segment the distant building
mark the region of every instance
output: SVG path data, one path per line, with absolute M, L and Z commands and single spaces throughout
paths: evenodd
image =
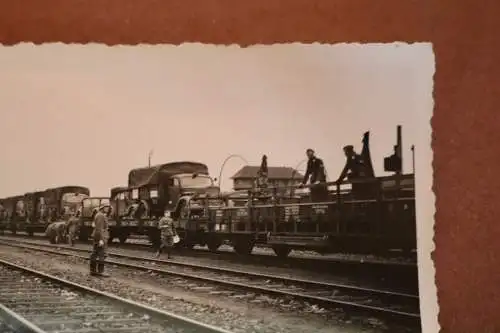
M 268 166 L 268 176 L 269 186 L 278 187 L 282 187 L 296 185 L 300 184 L 302 182 L 304 175 L 290 167 L 274 167 Z M 230 178 L 233 180 L 233 190 L 242 190 L 251 189 L 257 176 L 260 166 L 245 166 Z

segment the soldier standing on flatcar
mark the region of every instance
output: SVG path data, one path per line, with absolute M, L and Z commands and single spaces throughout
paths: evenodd
M 303 185 L 307 184 L 307 181 L 310 180 L 310 184 L 326 183 L 326 174 L 324 164 L 320 158 L 316 157 L 313 149 L 307 149 L 306 154 L 308 158 L 307 168 L 302 184 Z M 326 185 L 312 186 L 310 190 L 311 192 L 311 198 L 313 202 L 324 201 L 328 200 L 328 189 Z
M 171 252 L 174 245 L 174 236 L 177 235 L 173 220 L 169 211 L 166 211 L 164 215 L 160 220 L 158 224 L 158 228 L 160 229 L 161 233 L 161 241 L 158 249 L 154 257 L 159 257 L 163 249 L 165 248 L 167 253 L 167 258 L 170 259 L 171 257 Z
M 341 182 L 346 178 L 349 180 L 355 180 L 374 177 L 374 172 L 371 161 L 368 143 L 369 137 L 369 132 L 365 132 L 363 139 L 363 149 L 361 154 L 356 153 L 352 145 L 345 146 L 343 149 L 346 157 L 347 158 L 345 166 L 340 175 L 337 181 Z M 371 183 L 354 183 L 352 186 L 352 190 L 354 195 L 360 198 L 370 194 Z
M 346 178 L 350 180 L 354 179 L 358 179 L 364 176 L 363 171 L 363 164 L 364 162 L 362 156 L 358 154 L 354 151 L 354 147 L 352 145 L 348 145 L 342 148 L 347 159 L 345 166 L 340 175 L 337 181 L 340 182 L 346 179 Z
M 90 274 L 94 276 L 99 276 L 108 277 L 104 273 L 104 262 L 106 255 L 106 245 L 109 237 L 108 232 L 108 221 L 107 214 L 110 206 L 100 206 L 98 211 L 94 218 L 92 235 L 93 241 L 93 248 L 92 252 L 90 256 Z

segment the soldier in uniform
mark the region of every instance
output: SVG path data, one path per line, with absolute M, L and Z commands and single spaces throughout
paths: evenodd
M 93 224 L 93 230 L 92 234 L 93 242 L 93 248 L 92 252 L 90 256 L 90 274 L 95 276 L 99 276 L 108 277 L 104 273 L 104 262 L 106 255 L 106 245 L 109 237 L 108 232 L 108 216 L 107 218 L 110 206 L 104 205 L 99 207 L 99 210 L 95 216 Z
M 354 150 L 352 145 L 345 146 L 343 149 L 346 157 L 346 162 L 345 166 L 340 175 L 337 181 L 343 181 L 346 177 L 350 180 L 363 178 L 374 177 L 374 171 L 371 162 L 369 147 L 369 132 L 365 132 L 363 138 L 363 148 L 361 154 L 357 154 Z
M 77 211 L 75 215 L 74 216 L 70 215 L 68 219 L 66 224 L 68 239 L 68 243 L 72 246 L 74 246 L 74 243 L 76 238 L 76 234 L 78 230 L 79 222 L 80 222 L 79 217 L 80 211 Z
M 341 182 L 347 178 L 349 181 L 370 178 L 374 178 L 374 173 L 369 148 L 369 132 L 365 132 L 363 138 L 363 148 L 361 154 L 356 153 L 352 145 L 345 146 L 343 149 L 346 157 L 346 164 L 339 177 L 337 182 Z M 368 183 L 352 183 L 352 190 L 356 197 L 360 198 L 369 197 L 371 192 L 372 184 Z
M 327 186 L 322 184 L 320 186 L 318 183 L 326 183 L 326 174 L 324 164 L 321 158 L 316 157 L 315 153 L 313 149 L 307 149 L 306 152 L 308 159 L 307 167 L 302 184 L 305 185 L 309 179 L 311 184 L 315 184 L 316 185 L 310 188 L 311 194 L 311 198 L 313 202 L 325 201 L 328 200 L 328 190 Z
M 174 227 L 174 222 L 169 211 L 166 211 L 164 215 L 160 220 L 158 224 L 158 228 L 160 229 L 161 233 L 161 241 L 158 249 L 154 257 L 159 257 L 163 249 L 165 248 L 167 253 L 167 258 L 170 259 L 171 257 L 171 251 L 174 245 L 174 241 L 173 239 L 176 234 L 175 225 Z
M 60 243 L 64 240 L 65 232 L 66 226 L 65 228 L 66 223 L 62 221 L 58 221 L 50 224 L 47 228 L 45 233 L 46 237 L 48 237 L 51 242 L 52 243 L 56 243 L 56 244 Z

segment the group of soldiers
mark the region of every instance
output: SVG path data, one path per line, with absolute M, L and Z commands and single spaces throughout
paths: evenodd
M 106 256 L 106 248 L 109 240 L 108 219 L 111 212 L 111 208 L 108 204 L 99 207 L 98 211 L 95 216 L 93 222 L 93 231 L 91 237 L 93 241 L 92 254 L 91 252 L 89 267 L 91 275 L 98 276 L 107 277 L 108 275 L 104 273 L 104 263 Z M 62 243 L 67 237 L 69 244 L 74 245 L 74 244 L 79 225 L 79 211 L 75 215 L 69 214 L 64 221 L 53 222 L 47 227 L 46 236 L 55 243 Z M 178 236 L 174 225 L 174 221 L 171 216 L 171 212 L 165 211 L 164 216 L 159 220 L 158 224 L 161 234 L 161 241 L 156 250 L 155 257 L 159 257 L 161 253 L 165 250 L 168 258 L 171 258 L 171 251 L 175 243 L 178 242 Z
M 67 239 L 68 243 L 73 246 L 75 241 L 78 230 L 79 224 L 79 217 L 80 213 L 78 210 L 75 214 L 71 213 L 66 213 L 63 221 L 58 221 L 50 223 L 47 228 L 45 233 L 46 235 L 52 243 L 62 243 Z
M 369 147 L 369 132 L 364 133 L 362 142 L 363 144 L 362 152 L 360 154 L 356 153 L 352 145 L 348 145 L 342 148 L 346 157 L 346 163 L 336 182 L 343 182 L 346 178 L 350 181 L 374 177 L 374 170 L 372 165 Z M 307 149 L 306 153 L 308 160 L 307 169 L 301 185 L 306 185 L 308 181 L 315 187 L 311 187 L 311 196 L 312 201 L 323 201 L 328 195 L 328 189 L 326 185 L 322 185 L 327 182 L 325 167 L 323 162 L 320 158 L 316 157 L 315 153 L 313 149 Z M 352 191 L 358 196 L 368 193 L 366 184 L 353 184 Z

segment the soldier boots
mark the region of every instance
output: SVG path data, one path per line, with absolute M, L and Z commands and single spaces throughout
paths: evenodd
M 90 263 L 90 275 L 94 276 L 105 277 L 109 277 L 109 275 L 104 272 L 104 263 L 98 263 L 94 261 L 91 260 Z
M 98 275 L 102 277 L 109 277 L 109 275 L 104 272 L 104 263 L 98 263 L 97 268 Z
M 89 265 L 90 267 L 90 275 L 95 276 L 98 274 L 97 271 L 97 263 L 95 261 L 91 260 Z

